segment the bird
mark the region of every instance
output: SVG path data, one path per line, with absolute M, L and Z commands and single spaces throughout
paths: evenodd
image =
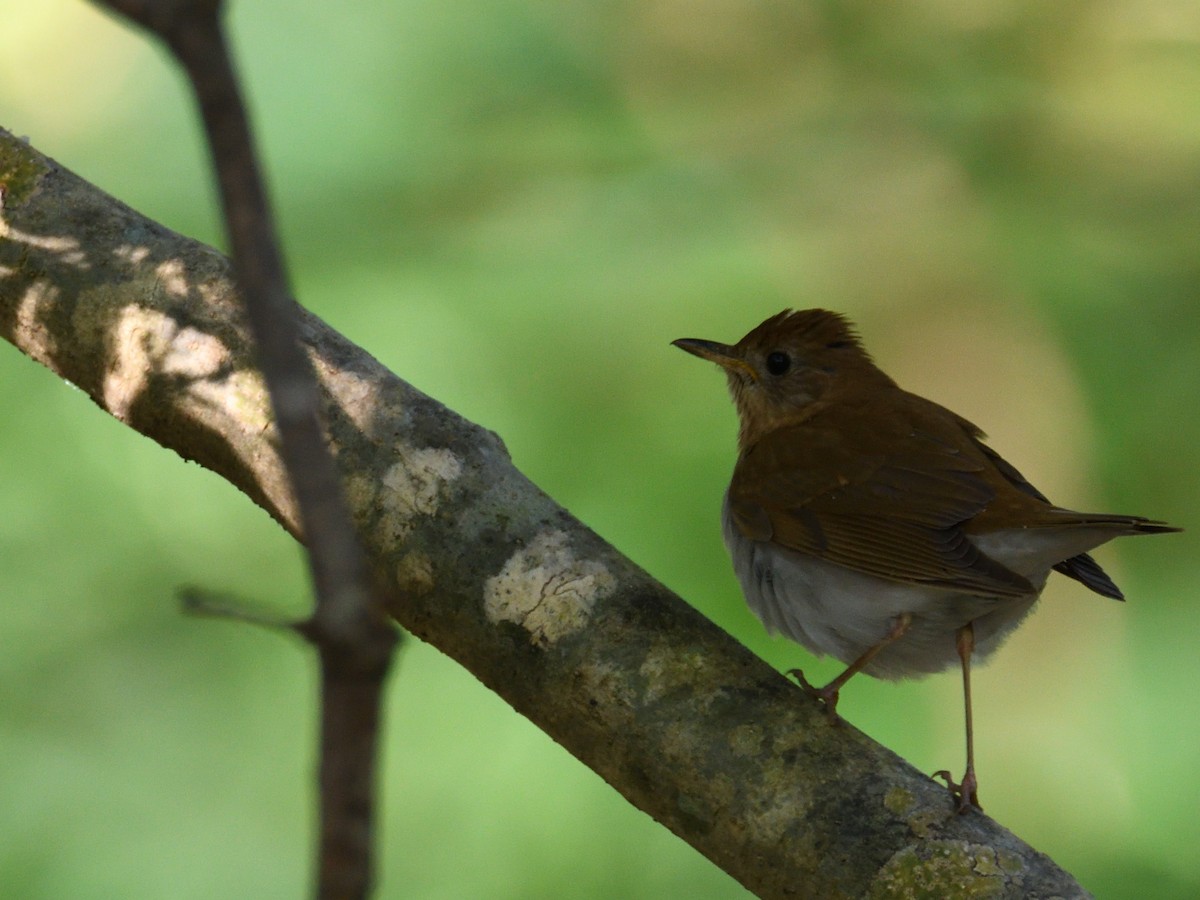
M 1181 531 L 1167 523 L 1137 516 L 1085 513 L 1055 506 L 987 443 L 979 427 L 943 406 L 901 388 L 873 362 L 853 324 L 842 314 L 822 309 L 784 310 L 762 322 L 734 345 L 696 338 L 675 339 L 672 345 L 723 368 L 739 419 L 737 462 L 722 505 L 722 534 L 747 604 L 770 632 L 783 634 L 819 656 L 831 655 L 847 666 L 825 686 L 810 685 L 799 668 L 789 671 L 806 693 L 820 701 L 835 724 L 840 690 L 858 672 L 890 681 L 961 668 L 965 712 L 966 768 L 960 781 L 940 769 L 959 813 L 980 808 L 975 763 L 970 666 L 989 657 L 1032 610 L 1053 570 L 1103 596 L 1123 601 L 1122 592 L 1087 552 L 1116 537 Z

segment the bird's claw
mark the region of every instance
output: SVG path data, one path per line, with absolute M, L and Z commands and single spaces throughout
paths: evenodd
M 823 687 L 817 687 L 809 683 L 799 668 L 788 670 L 787 674 L 796 679 L 800 687 L 806 694 L 822 703 L 827 714 L 834 723 L 840 722 L 841 718 L 836 711 L 839 695 L 839 689 L 831 684 Z
M 944 779 L 956 802 L 956 811 L 961 814 L 973 809 L 982 811 L 977 792 L 977 780 L 973 769 L 968 769 L 961 782 L 956 782 L 948 770 L 940 770 L 934 773 L 932 777 Z

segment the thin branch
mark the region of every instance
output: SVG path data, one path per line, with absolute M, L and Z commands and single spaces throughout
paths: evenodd
M 298 631 L 298 625 L 294 620 L 281 616 L 278 611 L 258 607 L 248 599 L 221 592 L 216 592 L 194 586 L 186 586 L 177 592 L 183 613 L 193 616 L 244 623 L 275 631 L 283 630 Z
M 564 511 L 513 467 L 499 439 L 397 379 L 366 353 L 308 313 L 300 313 L 301 339 L 320 379 L 324 420 L 348 483 L 347 497 L 373 567 L 395 590 L 388 610 L 404 627 L 453 657 L 625 796 L 761 897 L 970 896 L 1017 897 L 1087 897 L 1069 875 L 983 814 L 957 815 L 945 789 L 850 726 L 832 727 L 815 702 Z M 267 427 L 270 415 L 226 262 L 218 253 L 150 222 L 0 130 L 0 180 L 9 186 L 0 234 L 0 334 L 86 392 L 103 408 L 151 438 L 224 476 L 297 534 L 296 510 Z
M 197 98 L 217 175 L 236 277 L 244 301 L 258 360 L 267 385 L 289 482 L 295 494 L 316 595 L 313 616 L 298 629 L 316 646 L 321 664 L 320 845 L 318 854 L 317 897 L 361 897 L 369 893 L 371 881 L 376 759 L 382 691 L 398 637 L 373 589 L 371 574 L 341 493 L 340 481 L 318 420 L 319 398 L 313 371 L 297 340 L 295 318 L 298 307 L 289 290 L 275 228 L 253 145 L 250 127 L 220 21 L 221 4 L 215 0 L 102 0 L 103 4 L 151 30 L 168 45 L 187 74 Z

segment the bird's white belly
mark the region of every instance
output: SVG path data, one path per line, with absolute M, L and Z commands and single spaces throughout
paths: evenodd
M 956 631 L 969 622 L 975 623 L 975 660 L 981 660 L 995 650 L 1031 609 L 1049 573 L 1049 567 L 1026 573 L 1038 592 L 1019 598 L 988 598 L 954 591 L 889 581 L 768 543 L 748 539 L 737 530 L 726 510 L 723 519 L 724 538 L 748 604 L 769 631 L 781 633 L 820 655 L 830 654 L 848 665 L 887 634 L 897 616 L 907 612 L 913 618 L 906 634 L 882 650 L 863 671 L 880 678 L 904 678 L 938 672 L 957 664 Z

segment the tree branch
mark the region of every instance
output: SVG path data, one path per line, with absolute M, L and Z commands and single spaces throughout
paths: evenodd
M 396 590 L 389 612 L 406 628 L 457 660 L 627 797 L 761 897 L 887 897 L 913 892 L 1014 897 L 1087 896 L 1065 871 L 981 814 L 956 815 L 947 791 L 850 726 L 834 727 L 802 692 L 571 517 L 512 466 L 499 439 L 394 377 L 369 355 L 308 313 L 300 314 L 301 339 L 321 383 L 322 415 L 372 567 Z M 269 406 L 225 258 L 150 222 L 0 130 L 0 180 L 8 184 L 0 244 L 0 334 L 83 390 L 104 409 L 149 437 L 223 475 L 297 535 L 297 516 L 279 459 Z
M 354 898 L 368 895 L 373 879 L 375 779 L 383 691 L 399 635 L 388 621 L 342 495 L 340 481 L 320 427 L 318 388 L 308 359 L 297 340 L 295 320 L 299 307 L 291 294 L 241 92 L 221 24 L 221 0 L 100 0 L 102 5 L 124 15 L 165 42 L 186 73 L 196 98 L 215 168 L 236 277 L 279 438 L 281 457 L 296 503 L 317 601 L 311 615 L 294 628 L 316 648 L 320 664 L 319 820 L 315 894 L 319 898 Z

